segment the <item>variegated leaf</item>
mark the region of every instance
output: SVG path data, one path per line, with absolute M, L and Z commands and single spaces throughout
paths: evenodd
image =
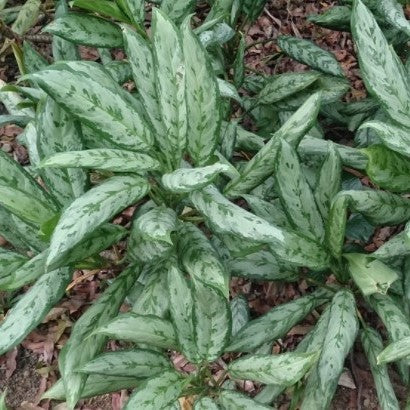
M 177 24 L 181 23 L 184 18 L 192 12 L 194 11 L 196 4 L 196 0 L 161 0 L 161 10 L 172 20 Z
M 164 174 L 161 181 L 163 186 L 169 191 L 177 193 L 187 193 L 203 187 L 212 183 L 219 174 L 228 171 L 229 167 L 222 163 L 214 163 L 216 164 L 198 168 L 181 168 L 168 174 Z
M 27 257 L 9 250 L 0 247 L 0 279 L 8 276 L 28 261 Z
M 31 74 L 29 78 L 33 80 L 60 105 L 98 133 L 100 137 L 117 147 L 139 151 L 146 151 L 150 149 L 153 139 L 150 128 L 136 110 L 135 106 L 130 103 L 131 96 L 116 83 L 109 74 L 98 64 L 91 62 L 71 62 L 65 63 L 61 62 L 51 66 L 47 69 L 40 72 Z
M 47 261 L 47 266 L 52 266 L 66 254 L 72 250 L 74 246 L 87 237 L 91 232 L 114 216 L 120 211 L 144 196 L 148 192 L 149 186 L 145 180 L 136 176 L 122 176 L 111 178 L 96 186 L 74 201 L 69 207 L 65 209 L 54 231 L 50 245 L 50 252 Z
M 36 23 L 40 13 L 41 0 L 27 0 L 22 7 L 19 12 L 16 19 L 10 29 L 15 33 L 20 36 L 24 35 L 32 26 Z
M 189 137 L 187 143 L 188 152 L 196 165 L 205 165 L 215 150 L 220 130 L 221 123 L 220 100 L 219 90 L 214 71 L 211 64 L 210 59 L 205 49 L 190 28 L 189 20 L 185 20 L 181 31 L 182 37 L 182 46 L 185 59 L 186 77 L 186 103 L 188 119 L 188 133 Z
M 219 402 L 223 407 L 223 409 L 228 410 L 250 410 L 248 409 L 257 410 L 267 410 L 272 408 L 259 403 L 245 395 L 235 391 L 229 390 L 222 390 L 219 396 Z
M 146 154 L 116 149 L 90 149 L 88 150 L 63 152 L 50 156 L 42 161 L 40 166 L 44 168 L 84 168 L 102 170 L 125 173 L 129 172 L 140 173 L 150 170 L 155 170 L 159 169 L 160 165 L 158 161 Z
M 69 13 L 58 18 L 46 26 L 46 27 L 42 30 L 60 37 L 73 43 L 95 47 L 109 48 L 122 47 L 123 41 L 120 28 L 115 24 L 107 20 L 89 14 L 73 13 Z

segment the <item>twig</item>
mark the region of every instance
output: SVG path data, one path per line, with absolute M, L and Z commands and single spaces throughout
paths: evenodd
M 81 276 L 77 278 L 68 285 L 66 289 L 66 292 L 70 291 L 71 289 L 83 281 L 101 271 L 99 270 L 92 270 Z

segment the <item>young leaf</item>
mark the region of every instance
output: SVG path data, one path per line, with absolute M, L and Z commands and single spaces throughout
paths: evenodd
M 122 390 L 123 389 L 131 389 L 136 387 L 141 384 L 141 380 L 134 377 L 125 377 L 94 374 L 88 376 L 86 380 L 81 394 L 81 398 L 95 397 L 100 395 Z M 63 379 L 60 379 L 48 390 L 43 394 L 42 399 L 60 400 L 65 401 L 66 399 L 66 393 Z
M 172 245 L 171 233 L 177 229 L 177 216 L 174 210 L 165 206 L 161 206 L 152 209 L 135 220 L 136 227 L 140 232 L 142 236 L 150 240 L 163 241 Z
M 327 296 L 321 290 L 300 298 L 294 301 L 280 305 L 272 309 L 266 314 L 258 318 L 251 321 L 242 328 L 232 339 L 226 351 L 250 351 L 258 347 L 267 342 L 273 341 L 287 334 L 287 332 L 307 315 L 314 308 L 321 305 L 327 301 Z
M 166 139 L 161 139 L 158 141 L 169 163 L 174 168 L 178 167 L 184 150 L 186 145 L 187 129 L 187 107 L 185 95 L 186 83 L 186 72 L 180 36 L 177 28 L 167 16 L 157 8 L 153 10 L 152 24 L 154 59 L 154 68 L 157 80 L 156 84 L 158 93 L 161 112 L 162 121 L 166 130 Z
M 182 43 L 186 69 L 186 98 L 188 121 L 188 136 L 187 147 L 195 165 L 205 165 L 215 150 L 220 130 L 221 122 L 220 101 L 219 90 L 215 75 L 207 53 L 196 36 L 191 30 L 188 18 L 184 23 L 182 29 Z
M 363 124 L 358 130 L 369 128 L 375 131 L 377 135 L 383 142 L 386 146 L 395 151 L 408 157 L 410 157 L 410 141 L 409 132 L 406 128 L 396 125 L 389 123 L 382 122 L 374 120 L 375 121 L 369 121 Z
M 67 268 L 62 268 L 45 274 L 37 281 L 31 289 L 24 294 L 8 313 L 6 317 L 0 324 L 0 332 L 2 336 L 0 340 L 0 355 L 2 355 L 18 345 L 45 317 L 54 305 L 61 299 L 70 280 L 73 272 Z
M 180 226 L 179 233 L 178 250 L 183 265 L 186 271 L 194 278 L 218 290 L 227 298 L 229 294 L 229 275 L 224 266 L 221 262 L 216 251 L 202 231 L 195 226 L 189 223 L 185 223 Z
M 382 145 L 373 145 L 362 150 L 368 157 L 369 160 L 366 168 L 366 172 L 372 181 L 374 183 L 384 189 L 388 189 L 392 192 L 408 192 L 410 189 L 410 171 L 409 158 L 403 156 L 395 152 L 390 150 Z
M 341 186 L 341 180 L 342 166 L 340 156 L 338 152 L 333 144 L 329 144 L 329 151 L 321 167 L 320 173 L 317 180 L 314 193 L 316 203 L 324 220 L 327 221 L 331 205 L 333 199 L 339 191 Z
M 308 16 L 308 21 L 323 27 L 333 30 L 350 31 L 350 24 L 352 9 L 348 6 L 332 6 L 334 7 L 329 7 L 326 11 L 318 15 L 314 14 Z
M 342 77 L 344 76 L 342 68 L 332 53 L 322 49 L 310 41 L 290 36 L 280 35 L 277 40 L 278 45 L 284 52 L 297 61 L 327 74 Z
M 235 391 L 229 390 L 222 390 L 219 396 L 219 402 L 223 408 L 223 409 L 228 410 L 250 410 L 248 409 L 257 410 L 267 410 L 272 408 L 258 403 L 245 395 Z
M 383 364 L 395 361 L 402 359 L 407 359 L 410 354 L 410 337 L 406 337 L 390 344 L 383 350 L 383 345 L 381 345 L 381 348 L 377 357 L 377 364 Z
M 93 15 L 77 13 L 69 13 L 58 18 L 46 26 L 43 31 L 53 34 L 73 43 L 95 47 L 108 48 L 122 47 L 123 41 L 120 28 L 115 24 L 109 21 Z
M 193 304 L 193 320 L 197 353 L 200 359 L 209 362 L 215 361 L 223 352 L 228 342 L 231 335 L 231 328 L 232 320 L 228 302 L 225 297 L 218 291 L 204 284 L 200 281 L 194 281 Z
M 316 205 L 314 197 L 309 185 L 303 174 L 296 152 L 286 141 L 282 140 L 279 147 L 275 167 L 275 179 L 277 191 L 281 200 L 283 208 L 291 221 L 293 222 L 294 228 L 299 230 L 302 234 L 322 243 L 324 236 L 324 228 L 322 218 Z
M 291 386 L 301 379 L 318 358 L 318 353 L 286 353 L 277 355 L 251 355 L 235 360 L 229 365 L 228 369 L 229 375 L 236 379 L 257 381 L 261 383 L 272 384 L 279 384 L 285 386 Z
M 343 254 L 348 263 L 348 268 L 351 275 L 356 284 L 365 296 L 375 293 L 386 293 L 388 290 L 391 284 L 399 278 L 396 272 L 388 266 L 382 262 L 377 260 L 373 260 L 367 255 L 355 253 Z
M 241 173 L 240 177 L 236 178 L 227 185 L 224 191 L 227 195 L 235 197 L 243 193 L 246 193 L 257 186 L 273 173 L 275 161 L 279 144 L 280 138 L 284 138 L 293 148 L 297 147 L 300 141 L 314 124 L 320 108 L 321 94 L 318 93 L 311 96 L 285 123 L 272 137 L 268 143 L 248 162 Z
M 42 161 L 40 166 L 44 168 L 84 168 L 102 170 L 125 173 L 129 172 L 140 173 L 147 171 L 156 170 L 160 168 L 159 162 L 155 159 L 146 154 L 116 149 L 88 149 L 90 150 L 62 152 L 51 156 Z
M 155 410 L 164 409 L 178 398 L 189 381 L 174 370 L 170 370 L 164 372 L 160 375 L 150 379 L 143 384 L 140 388 L 136 389 L 129 399 L 124 408 L 124 410 L 133 410 L 137 408 L 142 408 L 146 410 Z
M 168 174 L 164 174 L 161 181 L 163 186 L 168 190 L 175 193 L 187 193 L 211 184 L 217 177 L 221 173 L 225 172 L 229 170 L 229 166 L 221 163 L 214 163 L 216 164 L 198 168 L 180 168 Z
M 37 145 L 40 158 L 44 158 L 53 154 L 60 152 L 82 149 L 81 132 L 79 124 L 74 122 L 67 113 L 50 98 L 48 97 L 45 103 L 38 108 L 39 112 L 37 122 Z M 84 171 L 77 169 L 72 169 L 68 170 L 45 170 L 40 173 L 49 188 L 62 207 L 68 205 L 76 198 L 80 196 L 84 193 L 87 183 L 87 175 Z
M 28 42 L 24 40 L 23 46 L 23 50 L 24 66 L 27 73 L 30 73 L 41 70 L 45 68 L 49 65 L 48 61 L 40 54 L 36 51 L 34 47 Z
M 240 40 L 235 58 L 234 65 L 233 63 L 234 71 L 234 84 L 236 88 L 240 88 L 243 83 L 245 76 L 245 67 L 244 63 L 245 59 L 243 58 L 245 57 L 246 43 L 245 37 L 241 32 L 240 35 Z
M 108 323 L 96 330 L 96 334 L 102 334 L 112 339 L 129 341 L 139 344 L 145 344 L 156 347 L 167 349 L 176 349 L 178 344 L 173 326 L 169 321 L 152 315 L 140 315 L 130 312 L 119 315 Z
M 98 13 L 109 18 L 115 18 L 116 20 L 123 21 L 130 23 L 128 18 L 122 11 L 118 5 L 114 2 L 107 0 L 100 0 L 93 2 L 86 0 L 74 0 L 72 4 L 73 6 L 77 7 L 93 12 Z
M 154 141 L 149 127 L 130 102 L 130 95 L 118 85 L 103 67 L 94 62 L 82 62 L 62 62 L 55 64 L 40 72 L 31 74 L 29 78 L 33 80 L 61 106 L 95 131 L 103 139 L 116 147 L 138 151 L 148 151 Z
M 330 309 L 330 315 L 326 334 L 319 360 L 308 377 L 306 389 L 301 407 L 303 410 L 312 409 L 327 409 L 329 406 L 339 381 L 340 375 L 343 371 L 344 361 L 354 342 L 358 331 L 358 322 L 356 314 L 356 306 L 353 294 L 346 290 L 340 290 L 334 295 Z
M 239 295 L 232 299 L 230 303 L 230 307 L 232 315 L 232 336 L 234 336 L 248 323 L 250 319 L 249 308 L 248 303 L 245 297 L 241 295 Z
M 176 331 L 176 335 L 182 352 L 189 361 L 196 363 L 200 361 L 195 340 L 195 334 L 193 317 L 194 301 L 191 286 L 176 264 L 171 264 L 171 265 L 168 271 L 168 282 L 170 306 L 171 317 Z
M 112 283 L 90 308 L 78 319 L 72 329 L 71 335 L 68 341 L 64 346 L 60 354 L 59 363 L 59 367 L 65 386 L 67 404 L 69 408 L 73 409 L 80 398 L 87 376 L 84 374 L 77 373 L 77 369 L 81 367 L 95 357 L 102 349 L 106 341 L 105 335 L 99 334 L 92 334 L 94 330 L 104 325 L 117 314 L 120 307 L 129 289 L 135 281 L 136 275 L 136 267 L 130 267 L 124 271 Z
M 170 369 L 171 363 L 169 359 L 161 354 L 147 349 L 136 349 L 132 350 L 122 350 L 104 353 L 98 356 L 94 359 L 88 362 L 82 367 L 78 371 L 82 373 L 91 374 L 100 374 L 108 376 L 117 376 L 141 378 L 149 378 Z
M 269 78 L 266 84 L 257 97 L 257 104 L 272 104 L 299 92 L 308 87 L 312 84 L 320 77 L 319 73 L 312 71 L 307 72 L 295 73 L 285 73 L 273 76 Z
M 191 200 L 197 209 L 207 217 L 212 225 L 220 232 L 232 234 L 248 240 L 259 242 L 266 242 L 272 244 L 275 248 L 275 252 L 284 260 L 305 266 L 320 267 L 326 266 L 328 257 L 323 249 L 313 241 L 309 241 L 289 231 L 284 230 L 271 225 L 264 220 L 248 212 L 242 208 L 230 202 L 213 186 L 210 186 L 193 192 L 190 196 Z
M 386 365 L 380 365 L 379 355 L 383 348 L 383 344 L 380 336 L 377 331 L 371 328 L 365 328 L 361 333 L 361 341 L 368 360 L 370 364 L 370 366 L 377 392 L 378 398 L 381 408 L 388 410 L 399 410 L 400 407 L 392 385 L 390 379 Z
M 410 127 L 410 119 L 408 115 L 410 108 L 410 84 L 403 65 L 394 50 L 388 43 L 377 23 L 375 19 L 366 6 L 359 0 L 354 3 L 352 18 L 352 29 L 353 35 L 358 51 L 360 66 L 365 84 L 367 89 L 379 99 L 381 105 L 391 118 L 404 126 Z
M 156 85 L 157 81 L 154 69 L 153 53 L 150 45 L 146 39 L 126 26 L 122 27 L 123 32 L 125 47 L 132 70 L 133 78 L 139 92 L 141 101 L 154 128 L 158 134 L 156 137 L 162 146 L 163 144 L 162 139 L 165 138 L 165 130 L 162 121 L 161 112 Z
M 47 261 L 47 266 L 53 266 L 65 254 L 72 250 L 74 246 L 87 237 L 91 232 L 114 216 L 120 211 L 135 202 L 146 194 L 149 188 L 147 182 L 141 178 L 136 176 L 120 176 L 110 178 L 99 185 L 93 188 L 77 199 L 67 208 L 64 211 L 54 231 L 50 244 L 50 252 Z

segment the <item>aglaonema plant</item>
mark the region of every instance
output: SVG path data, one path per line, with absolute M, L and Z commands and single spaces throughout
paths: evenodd
M 245 43 L 241 39 L 232 62 L 234 85 L 228 81 L 222 47 L 232 36 L 226 25 L 236 20 L 227 12 L 235 2 L 216 2 L 203 25 L 191 30 L 188 16 L 192 5 L 183 10 L 164 0 L 160 10 L 154 9 L 150 36 L 143 30 L 143 2 L 119 2 L 114 17 L 121 25 L 92 14 L 68 13 L 62 2 L 57 11 L 57 20 L 46 29 L 54 35 L 53 51 L 56 62 L 50 66 L 27 44 L 23 49 L 24 78 L 32 87 L 8 86 L 1 96 L 11 115 L 2 120 L 27 125 L 20 139 L 28 148 L 31 166 L 25 170 L 5 154 L 0 153 L 0 232 L 16 249 L 1 251 L 0 289 L 13 292 L 30 283 L 32 287 L 12 306 L 0 327 L 0 354 L 17 345 L 40 322 L 63 295 L 75 268 L 105 266 L 99 252 L 126 238 L 127 253 L 114 263 L 121 273 L 90 308 L 78 319 L 59 359 L 60 381 L 44 396 L 65 401 L 73 409 L 79 399 L 125 388 L 136 388 L 126 407 L 147 409 L 178 408 L 178 398 L 190 396 L 198 409 L 267 408 L 288 388 L 304 409 L 328 409 L 348 354 L 359 334 L 373 373 L 382 408 L 399 408 L 384 362 L 396 361 L 402 379 L 408 383 L 409 371 L 404 355 L 384 353 L 381 336 L 367 324 L 363 304 L 374 310 L 385 325 L 390 340 L 404 345 L 410 330 L 405 314 L 408 308 L 405 256 L 409 255 L 406 232 L 399 234 L 371 255 L 345 245 L 346 239 L 355 238 L 351 221 L 356 219 L 368 230 L 378 225 L 401 225 L 410 219 L 410 203 L 400 194 L 408 191 L 405 132 L 392 136 L 404 142 L 395 149 L 386 142 L 351 148 L 323 139 L 322 127 L 336 123 L 358 131 L 374 126 L 374 121 L 366 122 L 376 111 L 390 119 L 390 126 L 406 130 L 409 89 L 400 59 L 388 45 L 373 16 L 359 0 L 352 6 L 352 25 L 365 83 L 374 98 L 349 104 L 339 102 L 349 86 L 333 54 L 303 40 L 282 36 L 277 43 L 284 52 L 315 69 L 304 73 L 287 73 L 270 77 L 244 76 L 242 60 Z M 296 280 L 301 277 L 319 289 L 273 309 L 259 318 L 249 320 L 246 300 L 237 297 L 228 304 L 230 276 L 241 276 L 256 280 Z M 272 355 L 272 345 L 316 308 L 322 313 L 316 325 L 291 353 Z M 236 99 L 261 130 L 262 137 L 245 130 L 231 117 L 227 97 Z M 357 190 L 343 173 L 343 165 L 366 173 L 377 187 Z M 79 61 L 75 43 L 98 47 L 103 64 Z M 246 379 L 265 385 L 253 399 L 236 391 L 231 381 Z M 196 367 L 190 375 L 174 369 L 168 355 L 169 350 L 180 352 Z M 136 207 L 130 230 L 109 222 L 129 205 Z M 133 343 L 132 349 L 101 353 L 109 338 Z M 219 378 L 213 377 L 212 364 L 224 355 L 229 365 Z M 112 61 L 107 48 L 124 47 L 128 61 Z M 256 153 L 249 162 L 233 161 L 242 150 Z M 130 313 L 117 314 L 126 297 L 132 306 Z M 137 91 L 127 92 L 121 85 L 132 78 Z M 242 86 L 252 97 L 239 97 L 236 88 Z M 246 200 L 247 208 L 237 205 L 238 198 Z M 84 1 L 76 5 L 95 12 Z M 331 285 L 325 283 L 331 273 L 336 278 Z M 400 73 L 393 84 L 389 73 Z M 29 99 L 22 101 L 17 92 Z

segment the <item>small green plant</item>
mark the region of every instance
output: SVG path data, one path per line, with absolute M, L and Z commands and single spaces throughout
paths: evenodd
M 65 401 L 73 409 L 79 399 L 125 388 L 136 388 L 125 408 L 158 409 L 179 407 L 178 398 L 190 396 L 198 409 L 268 408 L 285 389 L 293 389 L 293 405 L 309 410 L 329 408 L 347 356 L 359 334 L 373 374 L 381 407 L 399 408 L 384 362 L 395 361 L 404 383 L 409 383 L 409 368 L 405 358 L 409 353 L 408 293 L 409 243 L 407 228 L 370 255 L 362 248 L 377 226 L 403 225 L 410 219 L 410 201 L 402 194 L 409 191 L 408 139 L 410 96 L 407 71 L 366 6 L 358 0 L 343 9 L 349 17 L 369 98 L 353 103 L 340 102 L 350 85 L 334 55 L 305 40 L 282 35 L 277 41 L 282 52 L 315 69 L 301 73 L 286 73 L 272 76 L 244 75 L 244 38 L 230 27 L 238 23 L 243 27 L 257 17 L 264 2 L 214 1 L 204 23 L 192 30 L 189 16 L 196 2 L 163 0 L 159 9 L 153 8 L 150 34 L 144 29 L 144 1 L 103 2 L 101 7 L 79 0 L 73 3 L 89 13 L 68 12 L 64 2 L 58 4 L 56 19 L 44 30 L 53 34 L 54 64 L 50 65 L 27 43 L 19 54 L 25 85 L 6 86 L 0 95 L 10 114 L 0 120 L 26 126 L 20 140 L 29 150 L 30 166 L 25 169 L 0 150 L 0 232 L 15 249 L 0 252 L 0 290 L 14 292 L 31 283 L 29 290 L 15 301 L 0 326 L 0 355 L 11 349 L 38 325 L 63 295 L 75 269 L 110 267 L 120 273 L 76 323 L 59 359 L 60 380 L 44 396 Z M 241 276 L 255 281 L 304 280 L 316 290 L 250 321 L 247 303 L 242 297 L 229 300 L 230 277 Z M 321 316 L 315 326 L 294 351 L 272 356 L 272 345 L 316 308 Z M 356 132 L 357 149 L 338 144 L 323 137 L 336 126 Z M 384 349 L 382 338 L 367 322 L 367 311 L 374 310 L 385 326 L 392 345 Z M 232 381 L 249 379 L 264 385 L 253 399 L 238 392 Z M 174 369 L 168 351 L 181 352 L 196 369 L 188 374 Z M 79 61 L 77 44 L 98 47 L 101 63 Z M 126 239 L 128 248 L 112 262 L 103 258 L 100 252 Z M 132 205 L 135 209 L 130 228 L 111 223 L 117 214 Z M 132 343 L 131 349 L 102 353 L 108 338 Z M 368 175 L 373 188 L 365 188 L 343 169 L 352 168 Z M 113 61 L 108 49 L 122 47 L 128 56 L 126 61 Z M 211 370 L 223 355 L 228 365 L 217 378 Z M 260 135 L 245 130 L 238 122 L 249 117 Z M 130 313 L 117 314 L 125 299 L 132 305 Z M 130 81 L 136 86 L 129 91 L 121 86 Z M 385 7 L 401 7 L 394 2 L 385 2 Z M 408 35 L 403 26 L 397 36 Z

